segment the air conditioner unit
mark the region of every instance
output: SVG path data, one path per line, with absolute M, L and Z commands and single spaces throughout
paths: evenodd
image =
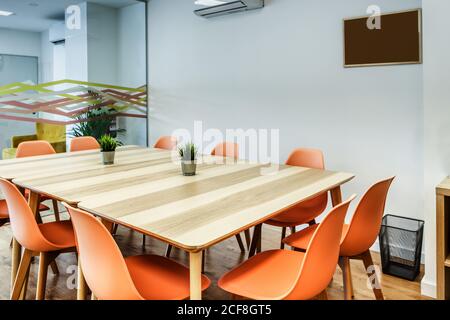
M 227 14 L 230 14 L 245 11 L 263 8 L 264 6 L 264 0 L 238 0 L 236 1 L 229 1 L 225 3 L 204 8 L 200 9 L 194 11 L 195 14 L 202 17 L 209 18 Z
M 65 41 L 65 22 L 59 22 L 52 25 L 49 30 L 49 41 L 55 44 L 57 44 Z

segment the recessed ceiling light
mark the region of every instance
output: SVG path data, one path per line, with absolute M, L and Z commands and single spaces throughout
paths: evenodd
M 5 11 L 0 10 L 0 16 L 10 16 L 14 14 L 13 12 Z

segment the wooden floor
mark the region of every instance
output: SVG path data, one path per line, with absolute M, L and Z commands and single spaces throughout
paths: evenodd
M 204 294 L 204 299 L 224 300 L 229 299 L 229 295 L 216 286 L 219 277 L 245 259 L 245 255 L 241 254 L 235 238 L 231 238 L 208 250 L 206 256 L 205 274 L 214 282 Z M 75 279 L 74 272 L 76 268 L 76 258 L 74 253 L 61 255 L 57 260 L 60 274 L 55 276 L 49 269 L 46 298 L 57 300 L 65 299 L 72 300 L 76 299 Z M 124 255 L 154 254 L 163 255 L 165 251 L 165 244 L 147 237 L 146 247 L 142 248 L 142 236 L 119 226 L 116 239 Z M 415 282 L 411 282 L 386 275 L 382 275 L 381 285 L 386 299 L 393 300 L 421 300 L 427 298 L 420 295 L 420 277 Z M 9 246 L 11 238 L 11 227 L 7 225 L 0 228 L 0 300 L 9 299 L 10 285 L 10 253 Z M 362 262 L 354 261 L 352 265 L 352 274 L 356 300 L 367 300 L 374 299 L 373 292 L 367 287 L 367 279 Z M 274 249 L 279 247 L 280 231 L 265 227 L 263 233 L 263 250 Z M 328 290 L 329 300 L 343 300 L 342 276 L 338 267 L 335 276 Z M 31 268 L 27 299 L 33 299 L 36 285 L 37 257 Z M 188 266 L 188 256 L 185 252 L 176 249 L 172 250 L 172 258 Z M 379 254 L 373 254 L 375 263 L 379 264 Z M 46 220 L 51 218 L 43 218 Z

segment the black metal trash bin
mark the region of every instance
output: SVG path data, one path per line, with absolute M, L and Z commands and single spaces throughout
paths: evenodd
M 416 279 L 420 272 L 422 244 L 424 225 L 424 221 L 392 215 L 387 215 L 383 217 L 381 229 L 379 236 L 380 249 L 381 255 L 382 269 L 383 273 L 406 279 L 412 281 Z

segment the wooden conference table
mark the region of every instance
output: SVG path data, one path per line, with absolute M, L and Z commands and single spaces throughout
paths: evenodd
M 340 186 L 354 178 L 352 174 L 280 165 L 277 173 L 263 174 L 265 165 L 240 161 L 228 161 L 224 164 L 221 157 L 204 156 L 205 163 L 198 165 L 197 176 L 185 177 L 181 175 L 180 165 L 172 160 L 172 152 L 156 149 L 146 149 L 138 147 L 125 147 L 117 150 L 115 165 L 103 166 L 98 150 L 0 161 L 0 177 L 10 180 L 20 188 L 30 190 L 29 206 L 36 212 L 41 194 L 78 207 L 100 217 L 106 222 L 119 224 L 147 235 L 189 252 L 190 256 L 190 281 L 191 299 L 201 299 L 201 263 L 204 250 L 247 229 L 259 225 L 282 210 L 330 190 L 333 204 L 342 202 Z M 16 275 L 20 259 L 21 245 L 13 241 L 12 278 Z M 86 295 L 86 285 L 79 285 L 78 298 L 83 300 Z M 82 273 L 79 267 L 79 282 L 84 284 Z

